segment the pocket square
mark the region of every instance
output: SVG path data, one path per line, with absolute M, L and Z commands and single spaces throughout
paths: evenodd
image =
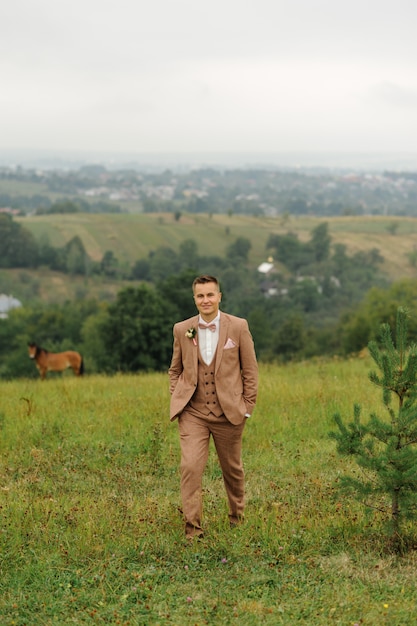
M 225 343 L 224 347 L 225 351 L 226 349 L 230 349 L 236 347 L 237 344 L 230 338 L 228 338 L 226 343 Z

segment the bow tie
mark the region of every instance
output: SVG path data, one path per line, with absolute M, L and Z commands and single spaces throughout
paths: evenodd
M 216 330 L 216 325 L 217 324 L 213 323 L 208 324 L 200 323 L 198 325 L 200 329 L 208 329 L 213 332 L 217 331 Z

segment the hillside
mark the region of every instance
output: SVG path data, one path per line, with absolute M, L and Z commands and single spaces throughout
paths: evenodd
M 17 218 L 19 222 L 31 231 L 39 239 L 47 237 L 53 246 L 61 246 L 77 234 L 81 238 L 88 253 L 93 260 L 101 260 L 105 251 L 111 250 L 122 264 L 131 265 L 138 259 L 148 257 L 150 252 L 160 247 L 170 247 L 177 251 L 181 243 L 187 239 L 196 240 L 200 256 L 209 255 L 223 256 L 228 246 L 238 237 L 245 237 L 252 243 L 248 261 L 255 268 L 267 258 L 266 243 L 271 233 L 282 234 L 292 231 L 303 241 L 309 240 L 313 229 L 322 222 L 327 222 L 333 244 L 338 243 L 344 244 L 349 255 L 361 250 L 378 249 L 385 260 L 382 269 L 390 281 L 415 276 L 417 271 L 410 261 L 409 255 L 417 251 L 417 220 L 409 217 L 334 217 L 324 218 L 302 217 L 275 218 L 217 214 L 184 214 L 177 222 L 173 214 L 79 214 L 32 216 Z M 24 276 L 23 282 L 37 281 L 37 296 L 45 300 L 58 300 L 84 297 L 88 293 L 105 300 L 116 293 L 121 285 L 106 279 L 74 277 L 46 270 L 3 270 L 0 276 L 0 291 L 13 292 L 18 295 L 18 280 Z
M 177 222 L 172 214 L 82 214 L 31 216 L 17 219 L 39 238 L 47 236 L 53 246 L 62 246 L 75 235 L 80 236 L 89 255 L 95 260 L 100 260 L 106 250 L 111 250 L 122 261 L 131 263 L 140 258 L 147 257 L 150 251 L 162 246 L 168 246 L 176 250 L 184 239 L 194 239 L 198 246 L 200 255 L 212 254 L 222 256 L 228 245 L 238 237 L 247 237 L 251 242 L 250 262 L 255 265 L 266 259 L 266 244 L 270 233 L 282 234 L 290 231 L 296 233 L 302 241 L 309 239 L 312 230 L 320 223 L 327 222 L 333 243 L 343 243 L 350 252 L 378 248 L 386 260 L 384 271 L 394 280 L 404 276 L 414 276 L 414 271 L 406 255 L 417 247 L 417 219 L 408 217 L 335 217 L 323 218 L 303 217 L 275 218 L 217 214 L 210 216 L 203 214 L 184 215 Z M 394 235 L 388 231 L 393 224 L 398 225 Z

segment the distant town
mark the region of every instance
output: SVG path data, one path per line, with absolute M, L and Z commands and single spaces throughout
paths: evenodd
M 72 210 L 102 212 L 172 212 L 249 214 L 262 216 L 293 215 L 341 216 L 348 215 L 372 215 L 417 216 L 417 171 L 402 171 L 333 170 L 326 168 L 226 168 L 204 167 L 183 171 L 168 169 L 157 171 L 143 171 L 133 168 L 112 169 L 102 164 L 87 164 L 74 169 L 25 168 L 21 166 L 0 166 L 0 210 L 14 215 L 49 211 L 55 204 L 64 201 L 72 201 Z

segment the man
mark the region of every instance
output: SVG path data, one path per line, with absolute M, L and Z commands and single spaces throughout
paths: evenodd
M 193 296 L 199 315 L 175 324 L 173 329 L 174 339 L 172 360 L 169 370 L 170 391 L 171 395 L 170 410 L 170 420 L 178 419 L 181 450 L 181 491 L 186 537 L 190 539 L 203 536 L 202 521 L 202 477 L 208 457 L 210 436 L 213 437 L 222 472 L 229 505 L 229 520 L 232 527 L 243 518 L 244 506 L 244 473 L 241 455 L 243 430 L 247 418 L 251 416 L 256 401 L 258 382 L 258 369 L 252 337 L 246 320 L 219 311 L 221 293 L 217 278 L 206 275 L 195 279 L 193 283 Z

